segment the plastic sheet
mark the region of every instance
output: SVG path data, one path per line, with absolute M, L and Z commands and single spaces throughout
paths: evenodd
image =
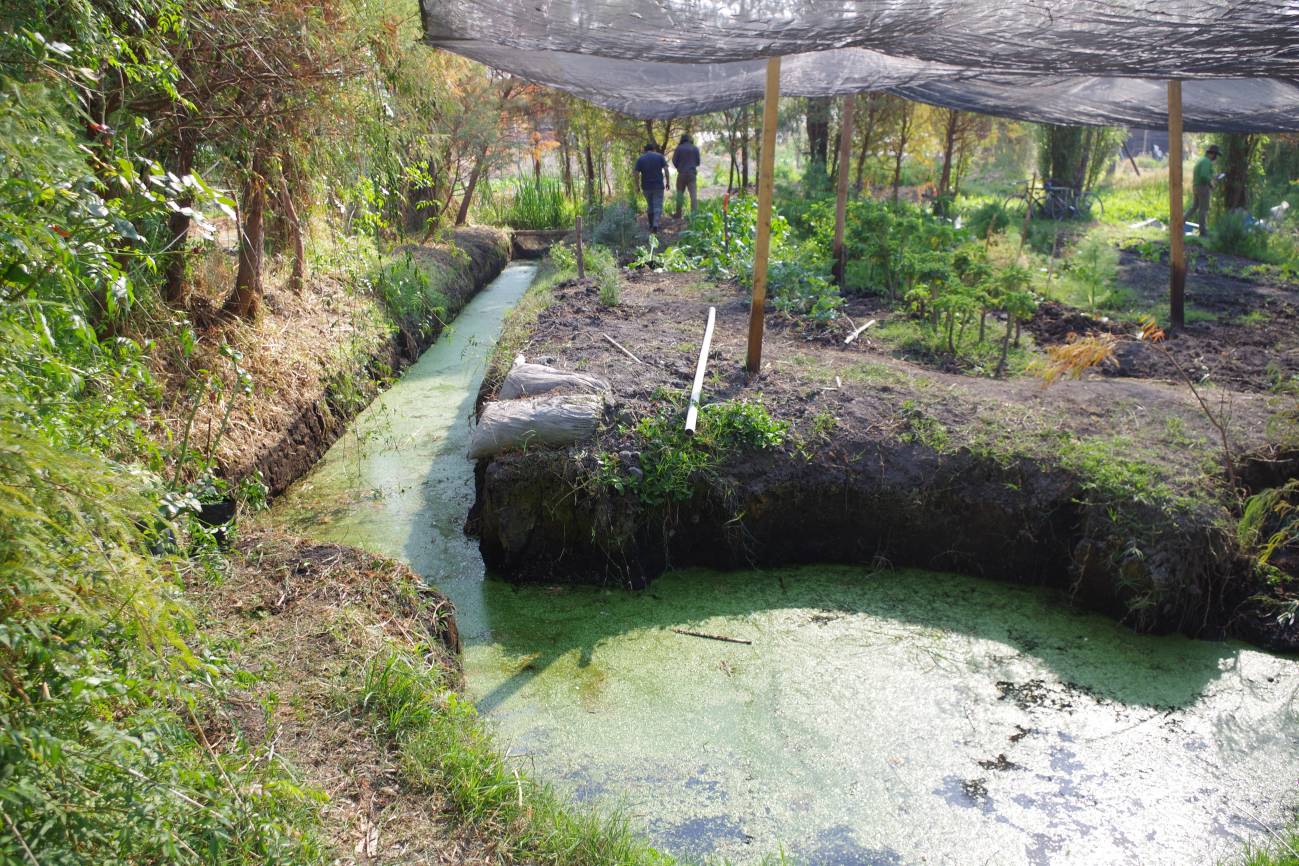
M 1184 105 L 1187 130 L 1299 130 L 1299 2 L 1272 0 L 1247 4 L 1222 0 L 1127 2 L 1014 0 L 993 4 L 980 0 L 869 0 L 829 3 L 812 0 L 769 0 L 747 3 L 688 0 L 423 0 L 426 41 L 525 78 L 562 89 L 601 105 L 641 117 L 683 116 L 741 105 L 761 98 L 764 57 L 782 55 L 782 91 L 788 95 L 824 96 L 880 89 L 930 103 L 1038 121 L 1159 127 L 1166 123 L 1166 77 L 1185 78 Z

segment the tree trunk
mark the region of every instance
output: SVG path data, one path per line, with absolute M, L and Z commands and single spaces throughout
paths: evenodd
M 1226 176 L 1221 183 L 1223 208 L 1227 211 L 1247 208 L 1249 203 L 1248 178 L 1250 165 L 1254 153 L 1257 148 L 1260 136 L 1251 134 L 1227 134 L 1220 136 L 1222 151 L 1223 172 Z
M 877 108 L 873 93 L 867 96 L 867 107 L 866 120 L 861 148 L 857 159 L 855 184 L 860 193 L 865 193 L 865 164 L 869 152 L 876 119 Z
M 826 173 L 829 160 L 829 138 L 832 98 L 828 97 L 808 98 L 805 122 L 808 139 L 808 149 L 810 161 L 809 173 Z
M 900 110 L 898 133 L 894 149 L 895 155 L 895 168 L 892 187 L 892 202 L 897 203 L 899 195 L 901 167 L 914 117 L 914 103 L 904 102 Z
M 164 301 L 173 306 L 181 306 L 185 300 L 188 234 L 192 220 L 188 213 L 177 210 L 168 215 L 168 228 L 171 239 L 170 249 L 167 256 L 163 294 Z M 177 176 L 184 177 L 192 172 L 198 138 L 196 130 L 187 125 L 181 128 L 178 135 L 175 172 Z M 193 202 L 193 194 L 187 186 L 177 202 L 181 209 L 187 209 Z
M 584 159 L 586 179 L 586 195 L 589 203 L 593 203 L 596 199 L 596 175 L 593 156 L 591 147 L 589 130 L 586 139 L 584 142 Z
M 483 148 L 476 159 L 466 186 L 455 221 L 455 226 L 461 226 L 466 223 L 472 199 L 486 159 L 487 149 Z M 571 174 L 569 174 L 567 184 L 571 193 Z
M 747 190 L 749 186 L 749 140 L 750 128 L 749 113 L 747 108 L 741 108 L 743 128 L 740 141 L 741 164 L 740 169 L 740 191 L 742 196 L 747 194 Z
M 281 175 L 281 198 L 289 236 L 289 241 L 293 249 L 293 264 L 289 282 L 290 290 L 299 296 L 303 291 L 305 284 L 305 247 L 303 227 L 296 208 L 293 201 L 287 178 Z
M 948 109 L 944 133 L 944 146 L 941 170 L 937 193 L 940 202 L 947 192 L 951 183 L 953 158 L 957 130 L 960 119 L 960 113 L 954 109 Z
M 264 217 L 266 198 L 266 183 L 264 175 L 264 162 L 259 155 L 254 160 L 251 172 L 245 182 L 242 198 L 243 224 L 239 240 L 239 263 L 234 289 L 224 305 L 224 311 L 239 318 L 252 319 L 258 311 L 263 293 L 262 277 L 264 232 Z
M 571 199 L 574 193 L 572 158 L 569 133 L 566 127 L 560 135 L 562 163 L 562 179 L 566 195 Z M 471 179 L 468 185 L 465 199 L 467 202 L 472 190 L 476 177 L 471 172 Z M 474 173 L 479 169 L 479 163 L 475 163 Z M 466 209 L 462 204 L 462 211 Z M 458 226 L 463 222 L 457 222 Z

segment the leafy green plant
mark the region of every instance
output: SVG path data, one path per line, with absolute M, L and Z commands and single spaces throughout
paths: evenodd
M 688 255 L 681 246 L 670 246 L 661 249 L 658 237 L 651 234 L 646 244 L 637 248 L 628 266 L 635 269 L 656 267 L 671 272 L 688 272 L 698 269 L 699 263 Z
M 1242 211 L 1233 211 L 1223 214 L 1214 221 L 1210 228 L 1208 247 L 1214 251 L 1243 257 L 1265 262 L 1270 261 L 1269 248 L 1269 233 Z
M 1118 270 L 1118 252 L 1113 245 L 1099 235 L 1091 234 L 1077 246 L 1068 264 L 1068 274 L 1087 298 L 1088 308 L 1093 311 L 1107 302 L 1117 280 Z
M 639 225 L 635 208 L 630 203 L 618 202 L 605 207 L 601 216 L 592 233 L 592 239 L 597 243 L 613 249 L 620 258 L 625 256 L 647 236 L 645 230 Z
M 1237 537 L 1242 549 L 1246 552 L 1259 570 L 1273 582 L 1287 580 L 1285 573 L 1272 564 L 1273 557 L 1280 551 L 1291 549 L 1299 542 L 1299 506 L 1294 502 L 1299 494 L 1299 481 L 1291 481 L 1280 487 L 1266 489 L 1250 497 L 1246 501 L 1237 525 Z
M 427 273 L 416 262 L 408 252 L 400 257 L 376 261 L 368 270 L 356 277 L 359 288 L 375 292 L 398 320 L 409 323 L 426 335 L 438 324 L 447 320 L 449 302 L 445 294 L 433 286 Z
M 644 417 L 633 427 L 640 444 L 640 476 L 635 479 L 624 477 L 619 483 L 611 484 L 607 465 L 601 475 L 604 482 L 620 491 L 632 491 L 647 503 L 654 505 L 690 499 L 699 477 L 713 471 L 719 462 L 734 451 L 749 448 L 765 449 L 778 447 L 784 443 L 789 431 L 788 423 L 773 418 L 761 402 L 744 400 L 705 405 L 700 409 L 697 433 L 693 437 L 686 434 L 678 400 L 672 400 L 656 414 Z
M 986 201 L 971 213 L 964 222 L 965 227 L 976 237 L 985 239 L 992 235 L 1006 230 L 1011 225 L 1011 215 L 1001 201 Z

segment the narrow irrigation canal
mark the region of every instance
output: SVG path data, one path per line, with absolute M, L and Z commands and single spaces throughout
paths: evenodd
M 697 570 L 667 574 L 642 593 L 547 587 L 517 588 L 486 578 L 475 544 L 460 531 L 472 497 L 472 466 L 464 457 L 477 384 L 504 314 L 534 277 L 531 266 L 514 265 L 466 307 L 449 332 L 337 442 L 315 470 L 277 503 L 271 519 L 313 536 L 401 557 L 450 595 L 457 606 L 469 689 L 517 760 L 581 798 L 625 808 L 662 848 L 689 857 L 720 855 L 745 863 L 782 849 L 797 862 L 821 864 L 1177 864 L 1218 862 L 1283 821 L 1299 776 L 1299 663 L 1236 644 L 1137 636 L 1100 617 L 1072 613 L 1050 593 L 952 575 L 825 566 L 722 574 Z M 675 628 L 750 642 L 725 642 L 683 634 Z

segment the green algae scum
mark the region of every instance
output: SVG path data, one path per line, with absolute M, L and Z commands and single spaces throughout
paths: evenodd
M 486 578 L 475 544 L 461 532 L 473 494 L 472 466 L 464 457 L 477 385 L 504 314 L 532 280 L 533 268 L 516 264 L 466 307 L 451 329 L 396 385 L 363 413 L 312 473 L 277 503 L 270 519 L 317 538 L 344 542 L 402 558 L 453 598 L 464 639 L 467 687 L 515 757 L 580 798 L 625 808 L 662 849 L 690 858 L 724 857 L 743 864 L 783 850 L 795 862 L 822 864 L 1174 864 L 1218 862 L 1283 822 L 1299 768 L 1299 665 L 1241 644 L 1136 635 L 1102 617 L 1075 613 L 1050 592 L 947 574 L 825 566 L 724 573 L 697 570 L 669 573 L 640 593 L 577 587 L 516 587 Z

